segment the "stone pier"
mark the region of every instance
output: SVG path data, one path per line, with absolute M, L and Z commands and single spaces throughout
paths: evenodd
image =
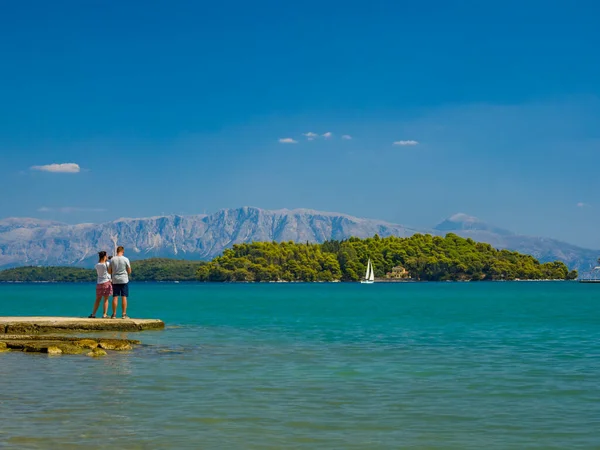
M 51 354 L 55 355 L 66 354 L 84 354 L 94 357 L 107 355 L 107 351 L 129 351 L 141 342 L 137 340 L 105 338 L 101 337 L 65 336 L 48 333 L 71 333 L 113 331 L 122 332 L 134 332 L 163 329 L 165 325 L 160 319 L 98 319 L 63 317 L 0 317 L 0 353 L 16 351 Z
M 0 335 L 5 334 L 17 335 L 26 334 L 78 332 L 120 331 L 125 332 L 133 332 L 163 329 L 165 325 L 163 321 L 156 319 L 122 319 L 118 318 L 112 319 L 94 318 L 96 319 L 84 318 L 62 317 L 46 317 L 42 316 L 36 317 L 0 317 Z

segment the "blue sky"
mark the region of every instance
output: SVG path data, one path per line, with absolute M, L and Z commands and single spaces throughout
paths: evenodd
M 517 232 L 554 237 L 588 247 L 600 248 L 600 200 L 597 195 L 600 142 L 600 26 L 600 4 L 592 1 L 508 1 L 498 2 L 382 2 L 185 2 L 35 1 L 4 4 L 0 22 L 0 173 L 4 180 L 0 204 L 0 217 L 26 216 L 71 222 L 99 222 L 125 217 L 212 212 L 225 207 L 308 208 L 341 212 L 416 226 L 432 226 L 455 212 L 464 212 Z M 48 171 L 48 165 L 70 163 L 80 167 L 58 166 L 59 171 Z M 319 135 L 309 141 L 307 133 Z

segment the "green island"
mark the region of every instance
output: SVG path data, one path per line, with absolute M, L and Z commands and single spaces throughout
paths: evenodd
M 569 271 L 568 267 L 560 261 L 541 263 L 532 256 L 508 250 L 498 250 L 486 243 L 481 243 L 450 233 L 443 237 L 419 234 L 406 238 L 394 237 L 351 238 L 343 241 L 327 241 L 321 244 L 282 242 L 258 242 L 246 244 L 237 244 L 209 262 L 156 258 L 132 261 L 133 281 L 197 281 L 220 282 L 311 282 L 359 281 L 365 272 L 368 259 L 372 260 L 376 278 L 382 281 L 484 281 L 517 280 L 573 280 L 577 278 L 577 270 Z M 72 267 L 21 267 L 0 271 L 0 282 L 93 282 L 96 278 L 95 270 Z
M 197 281 L 197 271 L 206 262 L 198 261 L 182 260 L 163 258 L 152 258 L 148 259 L 132 261 L 133 280 L 138 281 Z M 0 271 L 0 282 L 95 282 L 97 278 L 95 269 L 89 269 L 76 267 L 40 266 L 28 266 L 8 269 Z
M 407 238 L 393 237 L 381 238 L 377 235 L 366 239 L 352 238 L 342 241 L 327 241 L 321 244 L 282 242 L 262 242 L 235 245 L 220 256 L 198 269 L 198 279 L 202 281 L 291 281 L 309 282 L 318 281 L 359 281 L 365 272 L 368 259 L 372 260 L 375 270 L 375 277 L 381 280 L 455 281 L 506 280 L 572 280 L 577 278 L 577 271 L 570 271 L 564 263 L 557 261 L 542 264 L 532 256 L 508 250 L 497 250 L 487 243 L 480 243 L 449 233 L 445 237 L 417 234 Z

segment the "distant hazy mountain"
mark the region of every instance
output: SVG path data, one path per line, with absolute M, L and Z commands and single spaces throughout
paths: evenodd
M 531 255 L 543 262 L 558 260 L 562 261 L 572 269 L 587 271 L 596 265 L 597 259 L 600 255 L 600 251 L 587 249 L 553 239 L 548 238 L 519 235 L 507 230 L 490 225 L 476 218 L 461 213 L 453 216 L 437 225 L 434 230 L 439 233 L 444 233 L 452 232 L 464 237 L 469 237 L 476 241 L 486 242 L 499 249 L 508 249 Z
M 113 253 L 117 244 L 125 246 L 129 257 L 136 259 L 158 256 L 192 259 L 210 259 L 235 243 L 262 241 L 322 242 L 328 239 L 343 239 L 351 236 L 368 237 L 377 233 L 381 236 L 409 236 L 417 232 L 439 234 L 451 232 L 480 241 L 487 242 L 498 248 L 507 248 L 534 255 L 543 261 L 560 259 L 573 268 L 587 268 L 593 264 L 600 253 L 550 239 L 522 236 L 486 224 L 475 218 L 462 214 L 454 215 L 431 230 L 418 230 L 377 220 L 358 218 L 342 214 L 300 209 L 271 211 L 250 207 L 222 210 L 210 215 L 177 216 L 173 215 L 138 219 L 120 219 L 109 223 L 69 225 L 55 222 L 24 218 L 12 218 L 0 220 L 0 267 L 27 265 L 89 265 L 95 260 L 97 250 L 104 249 Z
M 381 221 L 355 218 L 347 215 L 306 210 L 281 210 L 271 211 L 248 207 L 236 209 L 226 209 L 210 215 L 176 216 L 175 215 L 137 219 L 120 219 L 109 223 L 69 225 L 52 222 L 13 218 L 0 220 L 0 266 L 65 264 L 70 265 L 88 264 L 98 250 L 103 249 L 113 252 L 117 244 L 126 246 L 129 257 L 140 258 L 156 256 L 198 259 L 209 259 L 220 254 L 225 249 L 236 243 L 256 241 L 271 241 L 322 242 L 327 239 L 343 239 L 350 236 L 367 237 L 377 233 L 383 236 L 395 235 L 408 237 L 417 231 Z
M 461 232 L 483 231 L 504 236 L 514 235 L 513 232 L 493 226 L 479 220 L 478 218 L 461 213 L 458 213 L 445 220 L 436 226 L 435 229 L 440 232 Z

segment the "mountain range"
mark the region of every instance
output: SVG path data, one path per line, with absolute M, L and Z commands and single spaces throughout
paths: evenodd
M 542 262 L 558 260 L 565 262 L 571 269 L 586 270 L 594 266 L 600 251 L 586 249 L 553 239 L 520 235 L 486 223 L 466 214 L 456 214 L 431 229 L 417 229 L 378 220 L 359 218 L 344 214 L 301 209 L 266 210 L 252 207 L 224 209 L 212 214 L 182 216 L 172 215 L 134 219 L 124 218 L 101 224 L 86 223 L 73 225 L 29 218 L 9 218 L 0 220 L 0 268 L 28 265 L 66 265 L 83 266 L 95 263 L 96 253 L 103 248 L 113 254 L 117 245 L 125 246 L 130 259 L 154 257 L 171 257 L 185 259 L 211 259 L 236 243 L 263 241 L 321 242 L 331 239 L 341 240 L 353 236 L 364 238 L 378 234 L 383 237 L 392 235 L 406 237 L 416 233 L 443 235 L 450 232 L 479 241 L 489 243 L 496 248 L 513 250 L 533 255 Z

